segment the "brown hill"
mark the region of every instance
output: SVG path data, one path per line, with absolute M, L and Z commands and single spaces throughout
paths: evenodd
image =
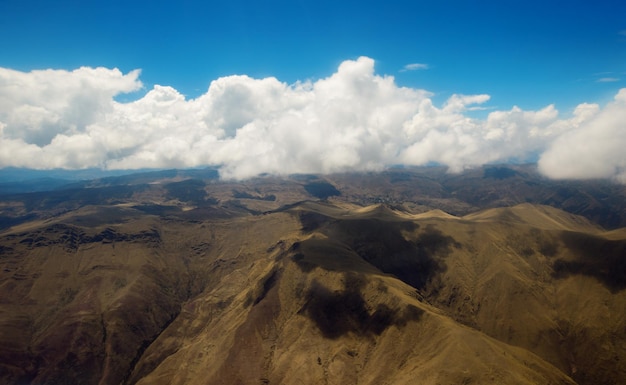
M 498 384 L 613 384 L 626 382 L 626 240 L 623 229 L 606 232 L 586 219 L 549 207 L 526 204 L 455 217 L 440 211 L 417 214 L 386 205 L 363 207 L 345 202 L 310 202 L 272 207 L 269 199 L 258 201 L 272 210 L 253 215 L 235 206 L 181 209 L 124 204 L 90 206 L 9 229 L 0 235 L 0 382 L 10 384 L 321 384 L 437 384 L 493 383 Z M 269 192 L 258 188 L 256 195 L 267 198 Z

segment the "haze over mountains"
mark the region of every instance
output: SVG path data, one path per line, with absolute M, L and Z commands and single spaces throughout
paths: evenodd
M 30 191 L 32 184 L 0 186 L 0 382 L 10 384 L 320 384 L 437 384 L 493 383 L 498 384 L 616 384 L 626 382 L 626 197 L 624 186 L 608 181 L 553 181 L 540 176 L 533 165 L 523 166 L 489 166 L 450 176 L 443 168 L 398 168 L 379 173 L 314 175 L 266 176 L 240 182 L 219 180 L 215 169 L 162 171 L 69 182 L 49 181 L 50 191 Z

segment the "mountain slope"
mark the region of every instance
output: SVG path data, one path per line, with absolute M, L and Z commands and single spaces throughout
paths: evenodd
M 461 217 L 435 211 L 417 214 L 382 204 L 364 207 L 345 202 L 302 202 L 254 215 L 237 208 L 179 210 L 168 216 L 140 205 L 91 206 L 46 220 L 26 223 L 0 235 L 0 381 L 9 384 L 31 383 L 140 384 L 257 384 L 338 383 L 357 384 L 404 383 L 593 384 L 626 382 L 626 267 L 626 238 L 622 230 L 607 232 L 587 220 L 550 207 L 526 204 L 483 211 Z

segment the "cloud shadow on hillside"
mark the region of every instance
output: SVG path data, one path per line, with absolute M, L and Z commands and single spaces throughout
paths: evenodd
M 408 305 L 404 310 L 394 309 L 384 304 L 378 304 L 375 309 L 369 310 L 361 292 L 366 283 L 364 277 L 356 274 L 347 273 L 344 277 L 344 289 L 340 291 L 333 291 L 325 287 L 316 281 L 312 283 L 306 295 L 306 303 L 301 311 L 312 320 L 325 338 L 330 339 L 336 339 L 342 336 L 352 333 L 358 336 L 370 337 L 380 335 L 391 326 L 404 327 L 408 322 L 419 321 L 424 311 L 412 305 Z
M 567 277 L 574 274 L 593 277 L 614 293 L 626 289 L 626 240 L 609 240 L 587 234 L 570 232 L 566 232 L 562 234 L 561 239 L 566 248 L 568 248 L 575 257 L 573 260 L 557 259 L 553 265 L 553 276 L 558 279 Z

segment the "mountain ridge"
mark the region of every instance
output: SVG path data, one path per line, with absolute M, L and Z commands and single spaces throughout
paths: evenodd
M 199 212 L 210 210 L 213 215 L 255 214 L 281 209 L 305 200 L 327 200 L 335 204 L 367 206 L 378 203 L 384 203 L 395 209 L 413 214 L 439 209 L 451 215 L 460 217 L 487 208 L 508 207 L 523 203 L 547 205 L 583 216 L 607 229 L 626 227 L 626 189 L 621 185 L 605 181 L 564 181 L 548 180 L 538 174 L 534 165 L 485 167 L 456 174 L 447 174 L 443 168 L 432 167 L 401 169 L 392 169 L 377 173 L 316 175 L 280 177 L 268 176 L 242 181 L 224 181 L 216 178 L 215 170 L 170 170 L 86 181 L 60 189 L 22 193 L 0 194 L 0 230 L 35 219 L 45 219 L 89 205 L 131 205 L 162 215 L 177 216 L 182 210 L 193 211 L 203 217 Z
M 623 229 L 605 231 L 588 220 L 551 207 L 528 204 L 485 210 L 458 218 L 439 211 L 414 214 L 388 203 L 363 206 L 337 201 L 304 201 L 257 215 L 244 210 L 227 217 L 200 216 L 181 211 L 172 216 L 148 215 L 130 205 L 90 206 L 0 234 L 2 250 L 0 284 L 0 336 L 2 340 L 0 378 L 9 384 L 63 382 L 141 384 L 298 383 L 413 383 L 417 377 L 421 383 L 527 383 L 584 384 L 620 382 L 626 379 L 626 370 L 619 359 L 626 356 L 626 320 L 621 311 L 626 305 L 623 266 L 626 241 Z

